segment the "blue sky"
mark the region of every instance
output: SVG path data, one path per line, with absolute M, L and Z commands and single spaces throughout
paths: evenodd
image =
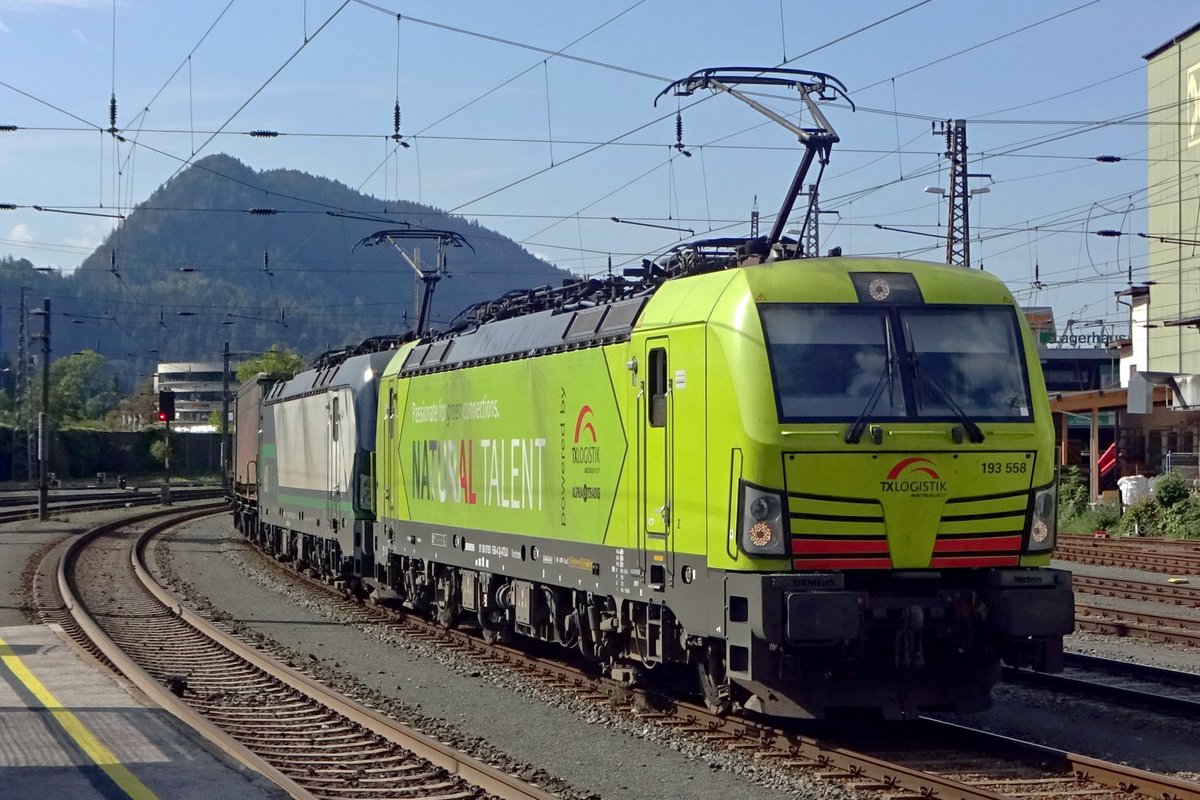
M 1145 249 L 1136 238 L 1097 238 L 1095 230 L 1146 231 L 1147 76 L 1143 55 L 1198 22 L 1195 2 L 909 0 L 812 5 L 778 0 L 674 3 L 661 0 L 565 3 L 222 0 L 183 3 L 141 0 L 0 0 L 0 124 L 19 127 L 0 134 L 0 201 L 21 207 L 0 212 L 0 253 L 71 270 L 111 231 L 112 218 L 34 210 L 33 205 L 92 214 L 127 213 L 191 159 L 223 151 L 258 169 L 291 168 L 331 177 L 380 200 L 415 200 L 476 219 L 562 267 L 589 274 L 659 253 L 690 234 L 611 222 L 613 216 L 714 235 L 745 234 L 754 199 L 768 226 L 802 154 L 794 136 L 728 96 L 654 99 L 668 82 L 710 65 L 788 66 L 828 72 L 846 83 L 858 112 L 836 103 L 825 112 L 840 136 L 822 185 L 822 245 L 853 255 L 888 254 L 942 261 L 946 202 L 922 189 L 947 183 L 943 140 L 930 132 L 934 120 L 965 118 L 971 171 L 992 175 L 971 185 L 990 190 L 972 201 L 973 261 L 1004 279 L 1026 305 L 1055 305 L 1059 319 L 1122 318 L 1112 298 L 1132 263 L 1135 280 L 1145 280 Z M 773 90 L 762 100 L 786 115 L 800 110 L 796 95 Z M 674 151 L 676 110 L 681 110 L 690 159 Z M 110 95 L 115 93 L 122 144 L 108 136 Z M 397 98 L 407 150 L 390 141 Z M 273 139 L 247 135 L 263 128 L 281 133 Z M 1121 163 L 1097 163 L 1100 154 L 1121 155 Z M 876 224 L 935 236 L 876 229 Z M 1045 288 L 1033 288 L 1035 265 Z

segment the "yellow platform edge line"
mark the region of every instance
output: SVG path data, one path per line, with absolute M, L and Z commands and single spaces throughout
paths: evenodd
M 158 800 L 157 795 L 148 788 L 103 745 L 72 712 L 66 709 L 13 652 L 10 646 L 0 637 L 0 659 L 8 669 L 34 696 L 51 714 L 63 730 L 80 748 L 131 800 Z

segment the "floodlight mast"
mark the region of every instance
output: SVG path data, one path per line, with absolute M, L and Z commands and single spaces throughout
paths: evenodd
M 804 70 L 754 67 L 714 67 L 697 71 L 685 78 L 673 82 L 655 98 L 655 105 L 664 95 L 689 96 L 698 89 L 706 89 L 731 95 L 796 135 L 806 149 L 767 240 L 767 248 L 773 247 L 781 238 L 797 198 L 800 194 L 813 161 L 818 159 L 822 169 L 828 164 L 832 146 L 841 140 L 815 101 L 843 99 L 855 110 L 843 83 L 828 74 Z M 733 87 L 741 85 L 775 86 L 796 89 L 815 123 L 814 127 L 801 127 Z M 820 173 L 813 184 L 819 185 Z M 804 224 L 808 225 L 809 213 Z
M 394 247 L 422 281 L 423 287 L 421 303 L 416 324 L 416 334 L 420 339 L 427 335 L 432 297 L 437 283 L 446 273 L 446 246 L 461 247 L 465 245 L 475 253 L 474 249 L 463 236 L 454 231 L 416 228 L 382 230 L 363 238 L 355 246 L 370 246 L 387 243 Z M 435 268 L 427 271 L 399 245 L 398 240 L 405 239 L 435 239 L 437 243 L 437 255 Z

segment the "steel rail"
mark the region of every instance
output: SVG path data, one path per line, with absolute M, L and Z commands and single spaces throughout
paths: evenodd
M 1182 550 L 1200 553 L 1200 541 L 1195 540 L 1158 537 L 1144 537 L 1140 536 L 1108 538 L 1098 538 L 1094 535 L 1074 534 L 1059 534 L 1057 541 L 1072 545 L 1097 544 L 1104 546 L 1136 547 L 1146 549 L 1154 548 L 1160 550 Z
M 1121 599 L 1140 600 L 1185 607 L 1200 608 L 1200 589 L 1187 586 L 1129 579 L 1117 579 L 1083 575 L 1077 573 L 1072 576 L 1072 586 L 1078 592 Z
M 1089 605 L 1076 602 L 1075 607 L 1077 628 L 1090 631 L 1195 646 L 1200 646 L 1200 620 L 1184 618 L 1127 609 L 1120 609 Z
M 873 787 L 907 791 L 916 796 L 944 800 L 995 800 L 1012 796 L 985 787 L 1004 783 L 1005 777 L 980 779 L 977 785 L 902 764 L 827 740 L 802 734 L 750 718 L 718 715 L 701 706 L 592 675 L 566 663 L 529 655 L 511 646 L 490 644 L 462 630 L 450 630 L 404 610 L 363 607 L 359 611 L 382 615 L 397 622 L 404 630 L 449 645 L 459 647 L 585 697 L 601 699 L 625 696 L 629 705 L 661 709 L 652 713 L 638 712 L 639 718 L 709 739 L 736 751 L 751 752 L 762 758 L 791 761 L 840 772 L 851 781 L 865 781 Z M 1163 776 L 973 729 L 960 728 L 973 733 L 970 742 L 985 753 L 997 753 L 1035 769 L 1055 773 L 1033 781 L 1049 783 L 1066 779 L 1101 783 L 1122 792 L 1144 785 L 1151 796 L 1176 800 L 1200 800 L 1200 785 Z M 298 573 L 285 564 L 272 559 L 268 563 L 295 579 L 338 600 L 345 601 L 345 593 L 311 576 Z M 929 730 L 943 722 L 928 720 Z M 952 738 L 954 746 L 961 746 L 963 738 Z
M 1135 793 L 1157 798 L 1173 800 L 1200 800 L 1200 784 L 1098 759 L 952 723 L 923 717 L 921 723 L 942 728 L 957 741 L 977 742 L 983 746 L 999 750 L 1008 749 L 1022 759 L 1032 757 L 1070 772 L 1080 779 L 1094 781 L 1120 790 L 1131 795 Z
M 51 512 L 70 512 L 74 513 L 116 509 L 157 504 L 161 502 L 161 494 L 157 492 L 137 492 L 123 495 L 113 495 L 108 499 L 76 500 L 70 497 L 51 498 L 49 506 Z M 219 488 L 203 488 L 201 489 L 173 489 L 172 495 L 175 502 L 186 502 L 224 497 L 225 491 Z M 0 510 L 0 524 L 38 518 L 38 508 L 34 506 Z
M 1090 545 L 1059 545 L 1053 554 L 1056 558 L 1085 564 L 1120 567 L 1162 573 L 1200 574 L 1200 556 L 1145 550 L 1133 550 L 1125 548 L 1110 548 L 1094 543 Z
M 1200 698 L 1192 699 L 1089 679 L 1065 673 L 1044 673 L 1031 670 L 1005 667 L 1002 674 L 1005 680 L 1127 705 L 1184 716 L 1190 719 L 1200 717 Z M 1067 653 L 1064 658 L 1067 669 L 1101 673 L 1108 676 L 1144 681 L 1171 689 L 1181 688 L 1200 693 L 1200 675 L 1079 654 Z
M 184 606 L 180 600 L 157 583 L 144 564 L 144 553 L 147 541 L 162 531 L 152 529 L 141 536 L 131 552 L 131 564 L 142 585 L 177 617 L 232 653 L 282 683 L 376 735 L 396 743 L 413 754 L 494 796 L 508 800 L 553 800 L 556 796 L 444 744 L 408 726 L 332 691 L 313 679 L 253 649 Z
M 290 778 L 226 734 L 169 691 L 145 671 L 114 642 L 84 610 L 75 592 L 71 571 L 78 554 L 95 539 L 131 524 L 157 519 L 168 518 L 167 526 L 196 518 L 221 512 L 226 509 L 224 503 L 182 511 L 177 509 L 154 512 L 105 523 L 89 530 L 70 543 L 59 562 L 57 572 L 57 584 L 65 606 L 74 622 L 108 660 L 143 693 L 160 706 L 245 767 L 260 773 L 286 791 L 297 800 L 316 800 L 314 796 Z

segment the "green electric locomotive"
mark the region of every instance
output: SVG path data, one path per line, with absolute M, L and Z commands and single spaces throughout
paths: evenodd
M 818 257 L 782 235 L 810 165 L 826 163 L 836 136 L 815 102 L 845 91 L 828 75 L 784 69 L 726 68 L 699 71 L 667 88 L 683 95 L 701 88 L 731 93 L 796 133 L 807 149 L 769 235 L 693 242 L 626 275 L 519 292 L 473 307 L 446 333 L 426 334 L 427 293 L 416 336 L 387 354 L 314 370 L 248 405 L 263 440 L 239 473 L 238 525 L 273 551 L 357 588 L 434 614 L 445 625 L 476 624 L 489 639 L 528 637 L 577 649 L 607 672 L 627 679 L 690 672 L 709 706 L 804 718 L 860 708 L 899 718 L 934 709 L 974 710 L 987 706 L 1002 662 L 1052 671 L 1061 667 L 1062 637 L 1074 629 L 1070 573 L 1048 568 L 1055 538 L 1054 432 L 1034 341 L 1013 297 L 999 280 L 980 271 L 895 259 Z M 804 129 L 734 89 L 741 84 L 797 89 L 815 125 Z M 457 245 L 449 231 L 381 231 L 363 243 L 435 234 Z M 339 459 L 283 456 L 320 453 L 331 436 Z M 421 275 L 430 292 L 442 263 Z
M 374 476 L 376 525 L 370 587 L 436 613 L 447 624 L 472 616 L 489 637 L 528 636 L 577 648 L 616 674 L 631 676 L 681 665 L 694 670 L 709 704 L 794 716 L 819 716 L 842 708 L 871 708 L 893 717 L 934 709 L 985 708 L 1002 660 L 1053 671 L 1061 660 L 1062 636 L 1074 628 L 1069 573 L 1048 568 L 1055 532 L 1054 434 L 1034 341 L 1010 292 L 991 275 L 955 267 L 889 259 L 822 258 L 755 263 L 743 257 L 742 266 L 698 271 L 605 300 L 497 315 L 458 332 L 402 345 L 381 376 Z

